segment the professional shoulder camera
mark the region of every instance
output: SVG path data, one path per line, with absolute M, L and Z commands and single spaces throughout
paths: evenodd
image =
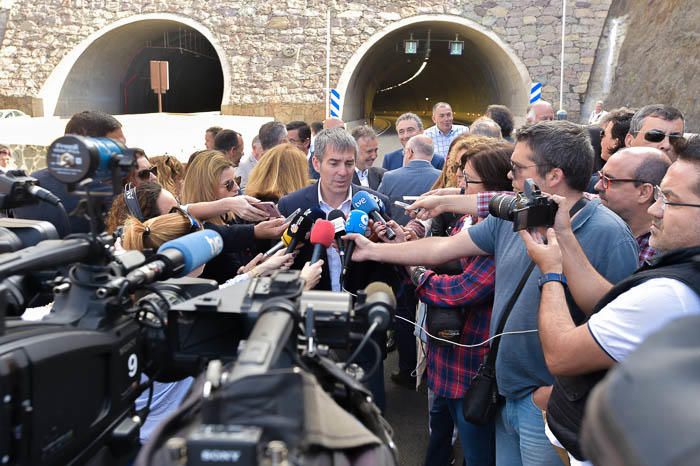
M 497 195 L 492 198 L 489 203 L 489 213 L 496 217 L 513 222 L 513 231 L 517 231 L 537 227 L 543 226 L 547 227 L 553 225 L 556 213 L 558 208 L 558 204 L 548 197 L 542 194 L 539 188 L 531 178 L 525 179 L 524 192 L 516 195 L 504 194 Z

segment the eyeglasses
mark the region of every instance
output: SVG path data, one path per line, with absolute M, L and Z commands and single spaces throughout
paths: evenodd
M 622 182 L 648 183 L 646 181 L 638 179 L 629 179 L 611 178 L 605 174 L 601 171 L 597 171 L 598 175 L 600 179 L 602 188 L 606 190 L 609 188 L 611 183 Z
M 153 176 L 157 176 L 157 167 L 155 166 L 150 167 L 152 168 L 139 170 L 137 173 L 138 178 L 142 180 L 146 180 L 150 179 L 151 173 Z
M 190 228 L 189 233 L 197 232 L 202 229 L 202 225 L 181 206 L 179 205 L 171 207 L 170 213 L 181 213 L 185 218 L 189 220 L 190 224 Z
M 683 206 L 700 208 L 700 204 L 683 203 L 675 202 L 670 202 L 666 197 L 661 190 L 660 186 L 656 185 L 653 192 L 654 198 L 656 202 L 660 201 L 662 206 L 662 211 L 664 211 L 667 206 Z
M 468 178 L 466 173 L 462 173 L 462 174 L 464 181 L 467 185 L 470 184 L 483 184 L 484 182 L 480 180 L 472 180 Z
M 676 132 L 672 133 L 666 133 L 660 130 L 656 129 L 649 130 L 651 131 L 642 132 L 646 141 L 654 143 L 658 143 L 662 141 L 667 137 L 669 138 L 669 141 L 675 141 L 683 138 L 683 133 Z
M 511 169 L 513 173 L 514 176 L 516 176 L 522 171 L 528 168 L 541 166 L 545 166 L 548 164 L 535 164 L 523 166 L 512 161 L 510 163 L 511 165 Z
M 237 188 L 237 185 L 234 179 L 228 179 L 224 184 L 225 187 L 228 192 L 231 192 L 235 189 L 233 188 Z

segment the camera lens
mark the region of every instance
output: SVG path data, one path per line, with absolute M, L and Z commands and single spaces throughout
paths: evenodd
M 489 202 L 489 213 L 495 217 L 510 221 L 513 221 L 513 211 L 516 201 L 516 197 L 508 194 L 500 194 L 493 197 Z

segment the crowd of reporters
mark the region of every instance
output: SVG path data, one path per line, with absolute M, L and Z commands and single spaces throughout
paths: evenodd
M 276 121 L 263 125 L 245 156 L 243 137 L 236 131 L 212 127 L 205 134 L 206 149 L 192 154 L 186 165 L 170 155 L 151 157 L 137 150 L 134 167 L 122 181 L 123 191 L 105 206 L 104 229 L 118 237 L 117 249 L 153 252 L 166 242 L 202 229 L 216 230 L 223 239 L 223 252 L 191 275 L 215 280 L 223 287 L 289 268 L 300 269 L 306 288 L 356 293 L 373 281 L 388 282 L 397 293 L 399 306 L 394 327 L 399 349 L 399 370 L 391 379 L 408 386 L 420 383 L 423 372 L 428 386 L 430 438 L 424 465 L 449 465 L 454 431 L 458 433 L 466 465 L 517 465 L 578 464 L 590 459 L 578 440 L 587 395 L 608 369 L 620 362 L 649 335 L 674 318 L 700 312 L 698 275 L 681 267 L 700 252 L 700 140 L 684 137 L 685 123 L 679 110 L 663 105 L 650 105 L 635 111 L 623 108 L 609 112 L 597 125 L 587 127 L 553 119 L 552 107 L 542 100 L 528 108 L 527 124 L 514 132 L 514 117 L 506 107 L 495 105 L 469 127 L 453 124 L 454 115 L 448 103 L 437 103 L 433 110 L 434 126 L 424 131 L 422 120 L 410 112 L 396 119 L 396 129 L 402 148 L 384 157 L 384 168 L 374 167 L 378 148 L 376 132 L 364 125 L 347 132 L 342 121 L 327 119 L 322 128 L 297 121 L 285 125 Z M 493 197 L 528 192 L 539 187 L 552 207 L 553 222 L 515 231 L 513 219 L 488 209 Z M 495 417 L 479 423 L 465 419 L 465 401 L 473 378 L 487 361 L 490 338 L 500 339 L 493 361 L 500 399 Z M 33 175 L 60 198 L 72 214 L 67 221 L 49 204 L 16 209 L 15 217 L 51 220 L 62 235 L 90 230 L 78 208 L 79 198 L 42 171 Z M 71 118 L 65 133 L 127 141 L 118 120 L 98 112 L 83 112 Z M 150 422 L 141 432 L 144 442 L 154 425 L 178 404 L 191 384 L 187 379 L 157 386 Z M 375 354 L 369 349 L 358 356 L 357 365 L 371 373 L 366 382 L 379 409 L 386 410 L 383 362 L 375 367 Z M 376 334 L 372 337 L 386 356 L 386 334 Z

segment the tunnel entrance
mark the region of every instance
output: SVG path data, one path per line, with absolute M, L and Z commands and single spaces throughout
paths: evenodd
M 183 113 L 220 110 L 224 86 L 222 66 L 215 49 L 208 39 L 194 28 L 175 21 L 163 20 L 145 20 L 131 23 L 109 31 L 92 42 L 80 56 L 70 70 L 61 88 L 54 114 L 66 117 L 86 109 L 97 110 L 113 114 L 149 113 L 158 111 L 157 97 L 150 88 L 149 60 L 169 61 L 170 90 L 163 96 L 163 111 Z
M 505 104 L 517 115 L 524 115 L 527 106 L 529 78 L 526 68 L 520 61 L 496 35 L 463 18 L 447 16 L 437 17 L 427 16 L 406 19 L 374 36 L 351 59 L 341 77 L 339 88 L 345 93 L 343 116 L 346 121 L 368 120 L 371 115 L 392 117 L 408 111 L 420 114 L 429 125 L 433 103 L 444 101 L 451 103 L 457 121 L 469 123 L 483 113 L 489 104 Z M 463 52 L 458 55 L 450 54 L 451 41 L 463 42 Z M 406 42 L 412 39 L 416 44 L 416 54 L 406 54 Z

